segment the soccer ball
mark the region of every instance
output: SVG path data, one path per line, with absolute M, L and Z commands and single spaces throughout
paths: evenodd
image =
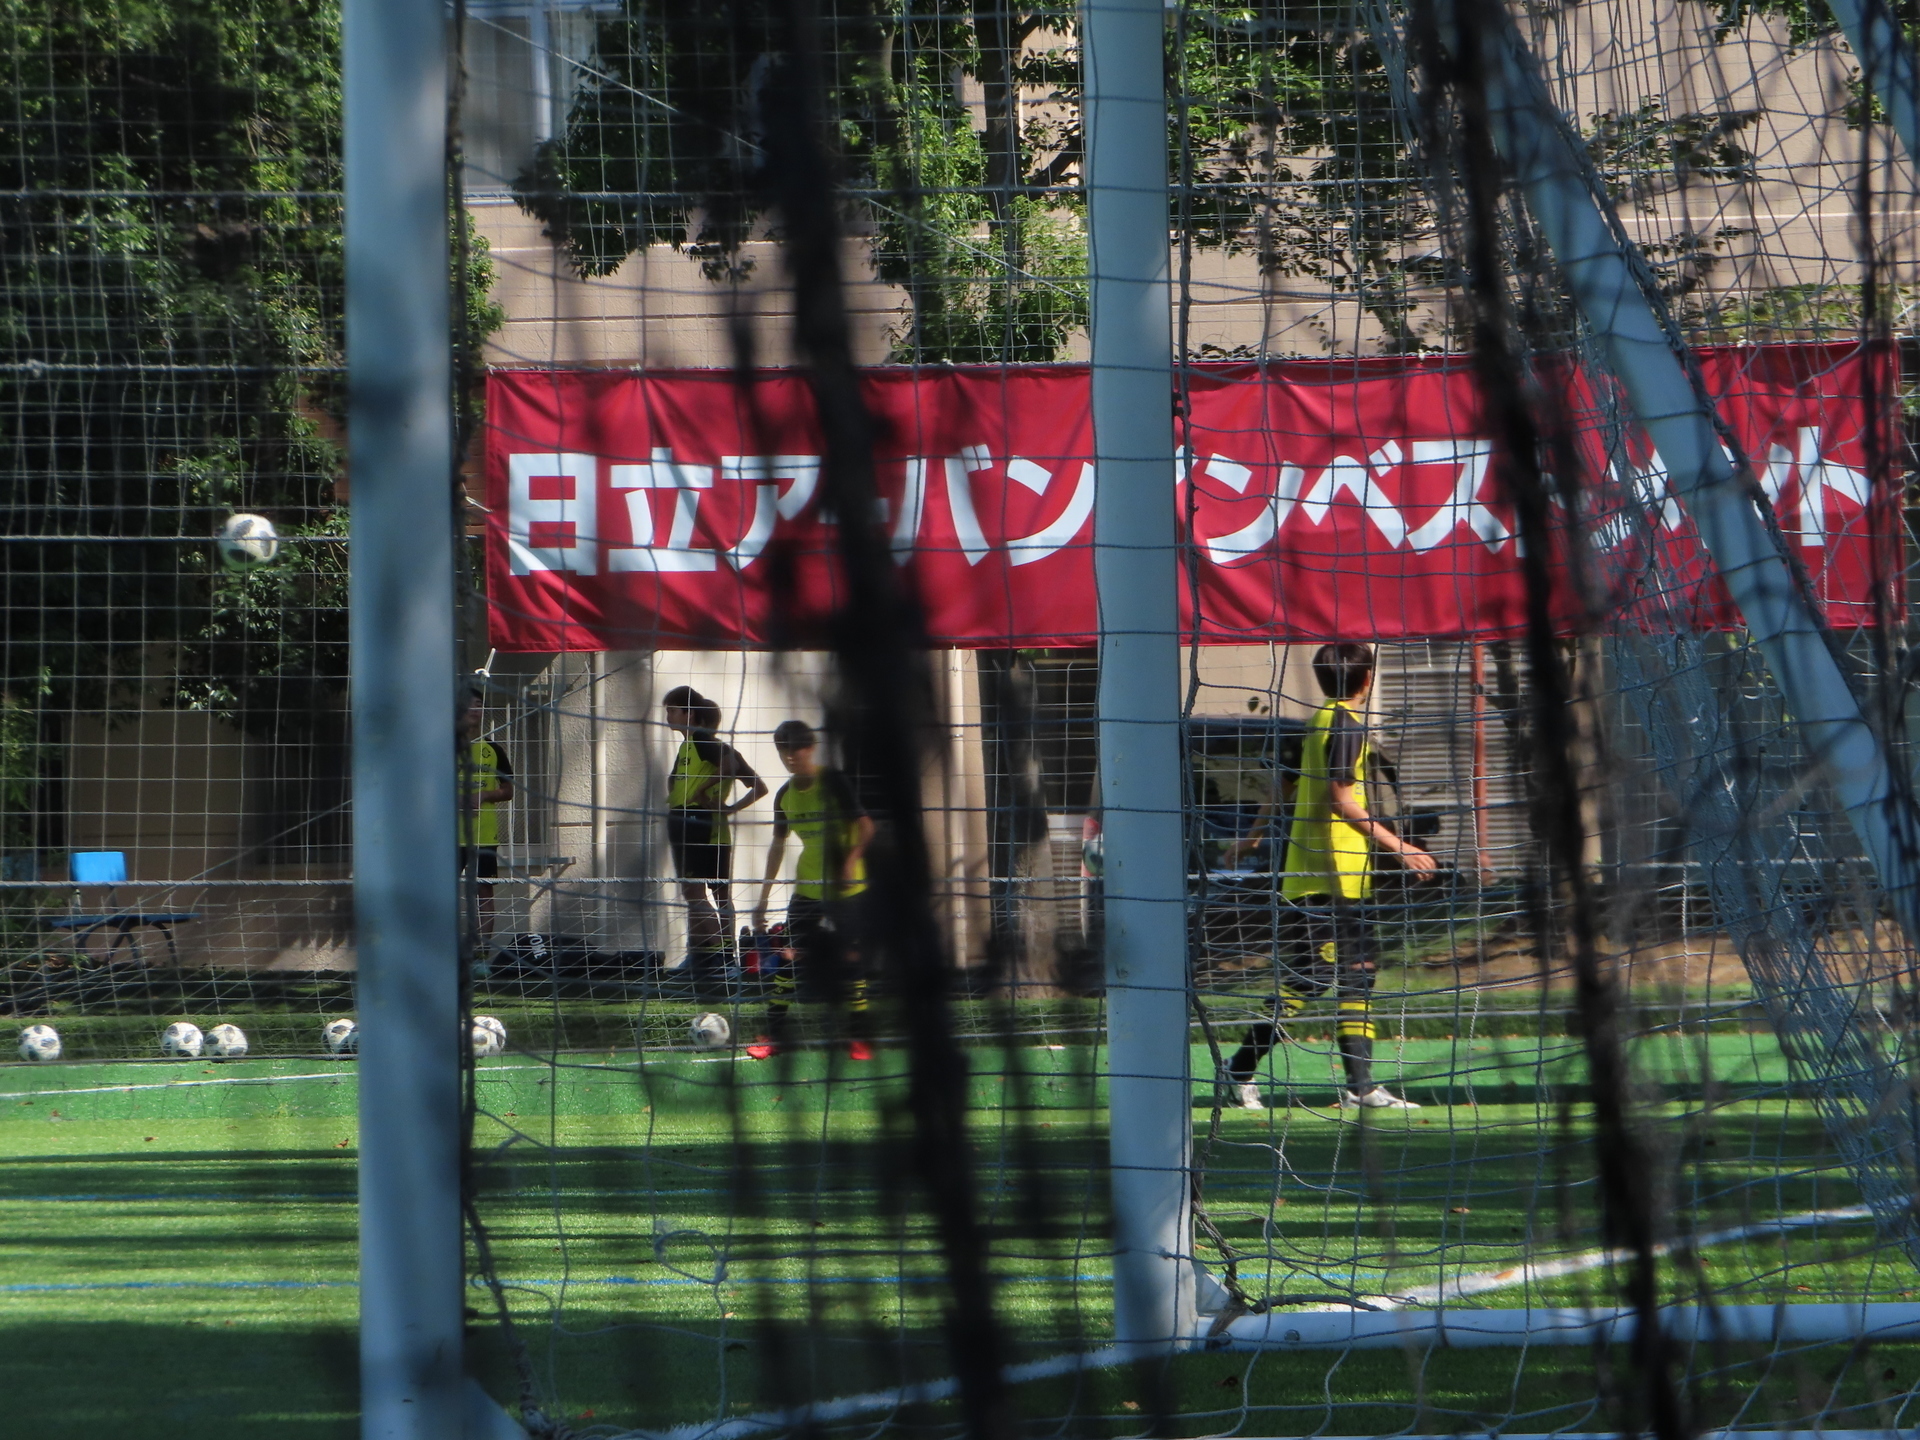
M 199 1057 L 203 1051 L 204 1037 L 199 1028 L 189 1022 L 177 1022 L 168 1026 L 161 1037 L 161 1049 L 163 1054 L 170 1058 L 190 1059 Z
M 57 1031 L 51 1025 L 35 1024 L 22 1029 L 19 1039 L 19 1052 L 23 1060 L 34 1062 L 59 1060 L 62 1054 L 62 1043 Z
M 274 525 L 263 516 L 245 513 L 231 515 L 223 526 L 216 544 L 223 565 L 231 572 L 243 572 L 272 561 L 276 557 L 280 543 Z
M 731 1040 L 731 1027 L 725 1016 L 713 1012 L 698 1014 L 692 1021 L 690 1028 L 692 1039 L 696 1046 L 705 1049 L 718 1049 L 726 1046 Z
M 507 1042 L 507 1035 L 504 1025 L 494 1017 L 482 1015 L 473 1017 L 470 1033 L 470 1042 L 473 1055 L 477 1058 L 496 1056 L 504 1052 Z
M 356 1020 L 342 1016 L 328 1022 L 323 1030 L 323 1043 L 328 1053 L 335 1055 L 357 1055 L 358 1035 Z
M 221 1023 L 206 1032 L 204 1051 L 207 1056 L 215 1058 L 242 1058 L 249 1052 L 249 1041 L 241 1029 L 231 1024 Z

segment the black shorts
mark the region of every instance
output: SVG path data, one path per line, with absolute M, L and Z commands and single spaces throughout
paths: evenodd
M 1284 903 L 1280 917 L 1281 937 L 1277 979 L 1282 986 L 1305 998 L 1331 988 L 1342 998 L 1363 998 L 1373 990 L 1377 968 L 1377 946 L 1372 922 L 1361 902 L 1314 896 Z
M 796 895 L 789 902 L 786 920 L 788 942 L 794 953 L 795 981 L 803 999 L 844 1001 L 849 983 L 863 975 L 866 948 L 861 931 L 864 919 L 864 896 L 832 901 Z
M 678 875 L 684 881 L 723 883 L 731 880 L 732 847 L 730 841 L 715 842 L 716 816 L 712 811 L 670 810 L 667 814 L 667 831 L 669 846 Z
M 483 881 L 497 880 L 499 873 L 499 854 L 497 846 L 462 846 L 459 851 L 459 872 L 464 876 L 471 870 L 476 879 Z

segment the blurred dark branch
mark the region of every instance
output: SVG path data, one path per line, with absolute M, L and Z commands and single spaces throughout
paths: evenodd
M 880 794 L 893 836 L 876 879 L 872 926 L 903 1006 L 910 1064 L 909 1107 L 914 1124 L 913 1165 L 940 1235 L 951 1293 L 949 1342 L 968 1433 L 979 1440 L 1011 1440 L 1018 1426 L 1003 1376 L 1005 1344 L 993 1309 L 986 1238 L 974 1208 L 975 1184 L 967 1126 L 967 1061 L 956 1041 L 949 997 L 949 969 L 932 904 L 931 867 L 923 825 L 921 739 L 930 697 L 923 635 L 884 538 L 868 518 L 875 514 L 874 421 L 864 405 L 854 361 L 841 272 L 842 232 L 838 177 L 828 142 L 828 96 L 819 65 L 821 26 L 811 0 L 785 0 L 785 63 L 775 68 L 766 91 L 769 199 L 782 215 L 785 260 L 793 287 L 795 340 L 812 388 L 824 440 L 823 503 L 842 519 L 836 530 L 847 595 L 832 624 L 833 643 L 849 704 L 850 746 Z
M 1652 1159 L 1634 1129 L 1628 1107 L 1628 1077 L 1616 986 L 1601 964 L 1597 905 L 1586 867 L 1574 686 L 1551 613 L 1556 535 L 1543 457 L 1556 439 L 1536 425 L 1536 416 L 1551 412 L 1533 392 L 1509 297 L 1500 222 L 1504 174 L 1492 137 L 1485 68 L 1509 25 L 1496 0 L 1452 0 L 1459 42 L 1451 51 L 1442 42 L 1434 0 L 1415 0 L 1410 35 L 1424 78 L 1428 154 L 1455 159 L 1476 375 L 1499 452 L 1496 463 L 1501 491 L 1515 509 L 1522 545 L 1520 560 L 1527 592 L 1526 650 L 1532 682 L 1534 786 L 1532 825 L 1549 852 L 1551 881 L 1540 899 L 1536 930 L 1543 948 L 1554 943 L 1549 908 L 1555 895 L 1564 895 L 1580 1033 L 1589 1070 L 1596 1155 L 1608 1247 L 1627 1252 L 1624 1290 L 1638 1321 L 1630 1351 L 1637 1380 L 1637 1412 L 1618 1417 L 1624 1431 L 1648 1428 L 1661 1440 L 1685 1440 L 1691 1431 L 1675 1376 L 1675 1349 L 1661 1326 L 1655 1246 L 1660 1240 Z M 1566 485 L 1577 469 L 1569 455 L 1553 466 Z M 1438 109 L 1449 95 L 1454 108 L 1444 117 Z

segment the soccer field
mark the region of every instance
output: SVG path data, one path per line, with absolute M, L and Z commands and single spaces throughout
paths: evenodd
M 946 1377 L 942 1257 L 909 1175 L 904 1056 L 889 1049 L 864 1066 L 817 1049 L 764 1065 L 696 1054 L 513 1056 L 481 1064 L 476 1081 L 475 1189 L 517 1343 L 510 1345 L 478 1278 L 470 1300 L 477 1365 L 496 1397 L 513 1402 L 523 1382 L 577 1427 L 668 1429 L 806 1396 L 818 1401 Z M 29 1399 L 36 1434 L 99 1436 L 199 1422 L 216 1412 L 232 1434 L 350 1435 L 355 1429 L 355 1066 L 298 1057 L 211 1064 L 82 1063 L 0 1070 L 0 1389 Z M 1568 1041 L 1524 1039 L 1385 1044 L 1396 1079 L 1425 1109 L 1360 1119 L 1332 1108 L 1327 1046 L 1310 1040 L 1276 1052 L 1269 1112 L 1223 1111 L 1213 1132 L 1210 1084 L 1195 1085 L 1195 1121 L 1208 1215 L 1238 1255 L 1238 1278 L 1250 1297 L 1313 1307 L 1343 1296 L 1384 1307 L 1465 1284 L 1467 1305 L 1618 1303 L 1596 1247 L 1590 1133 L 1569 1086 L 1580 1070 Z M 1898 1248 L 1878 1242 L 1808 1103 L 1784 1095 L 1785 1068 L 1761 1035 L 1678 1036 L 1665 1071 L 1677 1096 L 1712 1074 L 1717 1101 L 1648 1107 L 1649 1129 L 1678 1148 L 1698 1251 L 1661 1262 L 1669 1296 L 1744 1304 L 1911 1297 L 1920 1282 Z M 1020 1386 L 1023 1414 L 1071 1418 L 1072 1433 L 1131 1433 L 1158 1403 L 1176 1408 L 1178 1433 L 1609 1428 L 1584 1351 L 1193 1354 L 1157 1376 L 1110 1368 Z M 1104 1345 L 1112 1332 L 1101 1052 L 1085 1045 L 970 1050 L 975 1162 L 1011 1362 L 1033 1362 Z M 1764 1356 L 1702 1349 L 1691 1362 L 1702 1414 L 1730 1420 L 1888 1425 L 1920 1373 L 1920 1350 L 1832 1346 Z M 952 1406 L 930 1401 L 894 1418 L 950 1426 Z M 1564 1262 L 1553 1279 L 1498 1276 L 1526 1260 Z M 1194 1074 L 1211 1074 L 1208 1048 L 1195 1046 Z

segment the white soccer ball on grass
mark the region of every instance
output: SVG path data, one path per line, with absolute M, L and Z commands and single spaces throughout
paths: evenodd
M 54 1061 L 60 1059 L 62 1054 L 62 1041 L 54 1027 L 44 1024 L 33 1024 L 21 1030 L 18 1049 L 22 1059 L 32 1062 Z
M 184 1059 L 197 1058 L 202 1054 L 205 1038 L 199 1028 L 190 1022 L 175 1022 L 167 1027 L 161 1038 L 161 1052 L 169 1058 Z
M 334 1055 L 357 1055 L 358 1036 L 357 1022 L 348 1016 L 328 1021 L 323 1030 L 323 1043 L 328 1053 Z
M 277 555 L 280 542 L 272 522 L 258 514 L 238 513 L 229 517 L 222 528 L 216 544 L 221 561 L 226 569 L 233 572 L 244 572 L 272 561 Z
M 246 1056 L 250 1047 L 245 1033 L 235 1025 L 223 1023 L 213 1027 L 205 1034 L 204 1052 L 208 1057 L 237 1059 Z
M 691 1022 L 690 1029 L 693 1042 L 702 1049 L 719 1049 L 729 1044 L 732 1034 L 730 1025 L 726 1017 L 713 1011 L 697 1015 Z
M 494 1017 L 481 1015 L 473 1017 L 470 1033 L 470 1042 L 473 1055 L 478 1059 L 503 1054 L 507 1044 L 507 1033 L 503 1023 Z

